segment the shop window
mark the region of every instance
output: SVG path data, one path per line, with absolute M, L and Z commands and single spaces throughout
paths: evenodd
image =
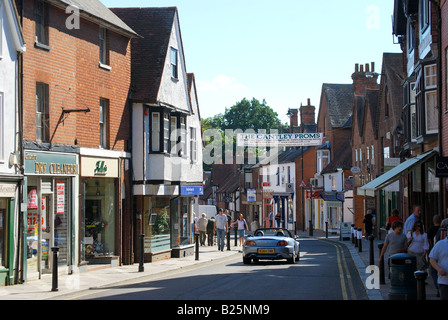
M 6 266 L 7 256 L 6 257 L 7 252 L 6 247 L 7 249 L 7 218 L 8 206 L 9 200 L 5 198 L 0 198 L 0 266 Z
M 115 254 L 115 222 L 116 218 L 115 197 L 115 184 L 114 179 L 103 179 L 87 178 L 85 181 L 85 211 L 84 224 L 85 228 L 84 237 L 84 254 L 87 261 L 95 257 L 110 256 Z
M 144 202 L 145 239 L 146 237 L 145 246 L 145 253 L 154 253 L 170 249 L 170 197 L 145 197 Z

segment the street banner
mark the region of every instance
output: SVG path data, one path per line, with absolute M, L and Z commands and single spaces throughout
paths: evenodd
M 240 133 L 237 133 L 237 145 L 240 147 L 295 147 L 318 146 L 322 145 L 323 133 L 295 133 L 273 134 Z

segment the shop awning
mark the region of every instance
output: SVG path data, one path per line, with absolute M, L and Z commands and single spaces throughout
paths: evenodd
M 416 166 L 424 162 L 434 156 L 438 154 L 438 151 L 433 150 L 415 157 L 404 162 L 383 174 L 374 180 L 363 186 L 358 188 L 358 195 L 369 196 L 374 197 L 377 190 L 381 189 L 398 180 L 402 175 L 406 174 Z

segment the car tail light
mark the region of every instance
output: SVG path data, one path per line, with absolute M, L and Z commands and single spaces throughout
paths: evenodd
M 288 244 L 288 242 L 283 240 L 281 242 L 280 240 L 277 244 L 277 246 L 287 246 Z
M 246 243 L 247 246 L 255 246 L 256 245 L 255 241 L 251 240 L 247 240 Z

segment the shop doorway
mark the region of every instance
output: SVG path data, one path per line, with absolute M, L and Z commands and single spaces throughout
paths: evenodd
M 38 189 L 33 186 L 28 187 L 27 233 L 27 278 L 41 278 L 42 274 L 48 274 L 52 272 L 53 258 L 51 248 L 55 247 L 59 247 L 58 262 L 58 266 L 68 266 L 68 261 L 69 249 L 68 232 L 70 224 L 68 209 L 69 205 L 68 196 L 69 192 L 66 180 L 52 180 L 42 182 L 41 195 L 40 200 Z

